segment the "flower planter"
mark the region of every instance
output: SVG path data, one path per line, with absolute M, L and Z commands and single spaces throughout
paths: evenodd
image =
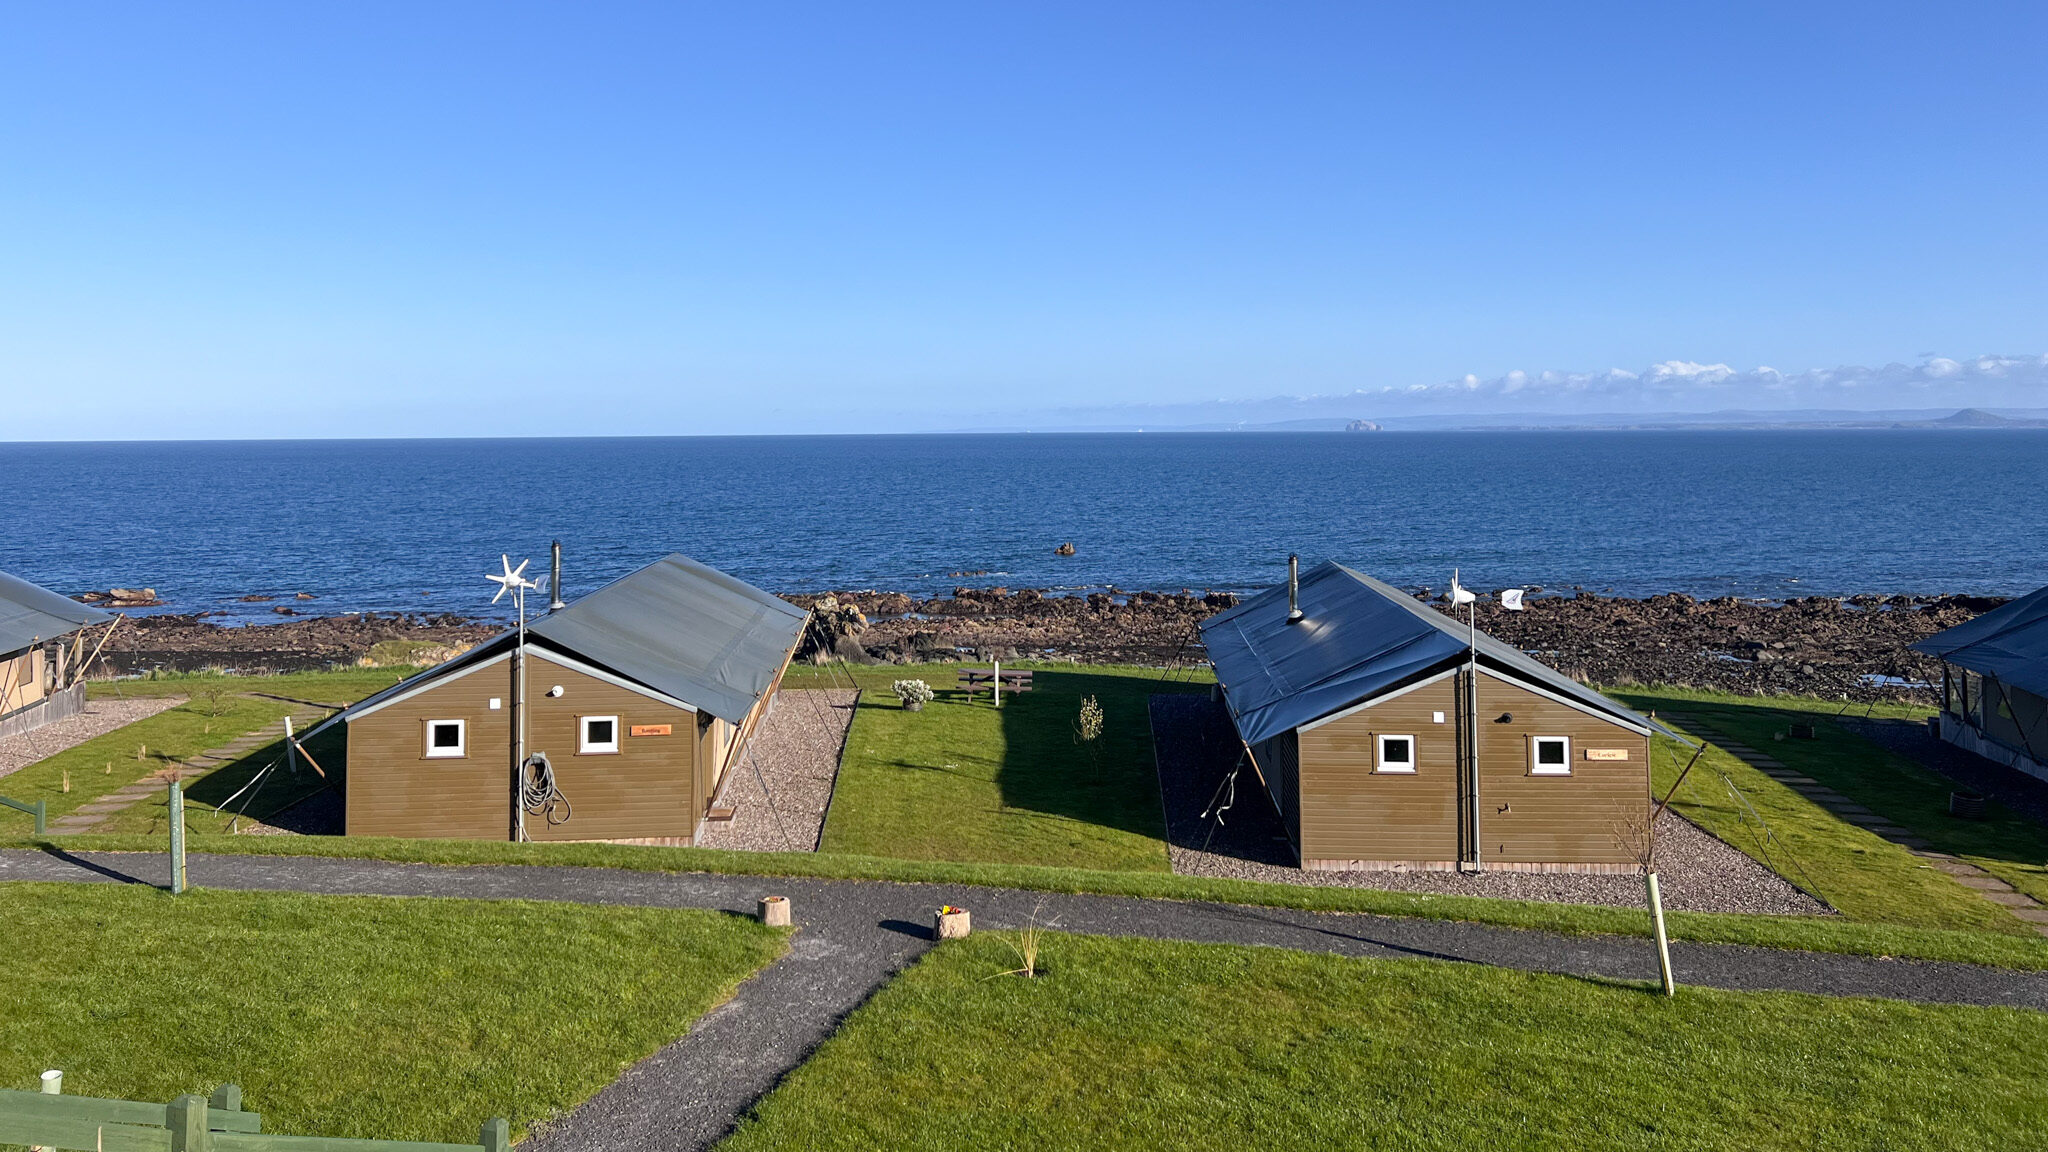
M 1790 729 L 1790 734 L 1794 739 L 1811 740 L 1816 738 L 1815 726 L 1810 723 L 1794 723 Z
M 1949 809 L 1952 815 L 1962 819 L 1979 820 L 1986 818 L 1987 799 L 1983 795 L 1961 791 L 1953 791 L 1950 796 Z
M 759 903 L 760 920 L 764 925 L 774 927 L 790 927 L 792 922 L 791 904 L 785 896 L 767 896 L 762 898 Z
M 971 928 L 970 914 L 967 910 L 947 907 L 936 911 L 934 921 L 934 940 L 963 939 L 969 935 Z
M 907 701 L 902 704 L 905 711 L 914 712 L 920 712 L 924 706 L 924 701 Z

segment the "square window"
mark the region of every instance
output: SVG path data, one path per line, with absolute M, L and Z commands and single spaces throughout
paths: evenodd
M 619 752 L 619 717 L 614 716 L 583 716 L 579 722 L 579 754 L 606 754 Z
M 458 719 L 427 721 L 424 753 L 427 758 L 462 758 L 466 756 L 466 721 Z
M 1569 737 L 1538 736 L 1532 738 L 1530 773 L 1537 775 L 1569 775 L 1571 771 L 1569 760 Z
M 1414 773 L 1416 769 L 1415 740 L 1411 735 L 1380 735 L 1376 737 L 1377 753 L 1375 771 L 1382 773 Z

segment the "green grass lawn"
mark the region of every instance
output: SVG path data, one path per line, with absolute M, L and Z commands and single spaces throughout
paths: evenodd
M 1715 835 L 1764 861 L 1796 883 L 1814 888 L 1843 914 L 1863 921 L 2029 934 L 2031 927 L 1901 847 L 1845 821 L 1730 754 L 1715 747 L 1678 793 L 1673 806 Z M 1956 820 L 1946 814 L 1947 780 L 1827 721 L 1841 703 L 1628 689 L 1614 693 L 1635 708 L 1695 713 L 1711 726 L 1691 735 L 1711 741 L 1726 736 L 1764 752 L 1952 852 L 1985 857 L 1984 867 L 1998 875 L 2048 862 L 2048 830 L 2008 812 L 1981 823 Z M 1676 747 L 1662 742 L 1653 765 L 1660 797 L 1669 789 L 1681 762 Z M 1815 720 L 1819 740 L 1775 740 L 1795 720 Z M 1769 826 L 1777 844 L 1763 844 L 1755 816 Z M 1749 804 L 1748 810 L 1727 788 L 1731 780 Z
M 2038 1147 L 2048 1135 L 2048 1089 L 2036 1073 L 2048 1059 L 2048 1015 L 2026 1011 L 1688 989 L 1672 1000 L 1613 983 L 1420 961 L 1365 961 L 1266 949 L 1059 936 L 1046 939 L 1040 980 L 993 975 L 1016 966 L 1015 953 L 988 935 L 940 947 L 863 1007 L 721 1147 L 727 1152 L 853 1149 L 1359 1149 L 1887 1150 Z
M 42 1069 L 62 1068 L 66 1093 L 158 1101 L 237 1082 L 269 1132 L 473 1143 L 483 1119 L 508 1116 L 516 1130 L 572 1107 L 673 1038 L 786 946 L 782 933 L 719 913 L 526 903 L 196 891 L 177 897 L 134 885 L 0 884 L 8 928 L 8 962 L 0 986 L 0 1087 L 32 1090 Z
M 822 845 L 829 852 L 929 860 L 1004 862 L 1096 869 L 1162 872 L 1168 870 L 1162 813 L 1152 756 L 1147 699 L 1153 692 L 1200 687 L 1162 683 L 1160 669 L 1036 665 L 1034 690 L 1007 696 L 1000 711 L 983 698 L 969 704 L 954 689 L 958 664 L 856 669 L 864 694 L 853 721 Z M 905 711 L 887 686 L 898 678 L 924 678 L 940 695 L 920 712 Z M 1105 714 L 1105 730 L 1092 751 L 1075 737 L 1075 721 L 1083 697 L 1095 696 Z
M 348 703 L 388 686 L 414 670 L 406 669 L 348 669 L 275 676 L 179 675 L 90 683 L 91 699 L 180 696 L 189 698 L 172 708 L 38 761 L 0 780 L 0 793 L 29 804 L 41 799 L 51 820 L 202 752 L 273 723 L 294 707 L 258 692 L 322 703 Z M 209 812 L 259 769 L 284 753 L 278 741 L 187 785 L 188 827 L 196 831 L 221 831 L 227 818 L 212 819 Z M 265 785 L 247 814 L 259 820 L 319 789 L 327 782 L 307 768 L 296 779 L 284 773 Z M 99 829 L 109 834 L 165 832 L 166 801 L 157 798 L 115 815 Z M 312 748 L 326 768 L 329 753 L 338 764 L 343 745 L 338 731 Z M 30 817 L 0 808 L 0 828 L 28 827 Z

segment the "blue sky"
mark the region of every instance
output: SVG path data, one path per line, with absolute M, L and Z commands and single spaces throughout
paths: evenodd
M 1606 407 L 1671 362 L 1836 382 L 1839 366 L 1898 366 L 1920 386 L 1838 390 L 1845 405 L 2048 402 L 2048 107 L 2038 76 L 2048 10 L 2036 5 L 1573 6 L 1497 5 L 435 5 L 6 5 L 0 60 L 0 438 L 855 431 L 955 427 L 1228 400 L 1357 394 L 1358 416 L 1436 403 L 1386 392 L 1474 379 L 1469 404 L 1518 407 L 1579 401 L 1500 382 L 1624 372 Z M 1737 392 L 1730 403 L 1814 402 L 1826 389 Z M 1990 354 L 2018 368 L 1946 373 Z

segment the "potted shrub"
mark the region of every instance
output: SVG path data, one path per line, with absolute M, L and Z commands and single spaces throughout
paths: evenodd
M 935 911 L 934 926 L 934 940 L 961 939 L 968 936 L 971 928 L 970 913 L 966 910 L 949 904 L 942 906 Z
M 892 685 L 892 689 L 897 696 L 905 710 L 914 712 L 921 711 L 924 705 L 935 698 L 934 690 L 922 679 L 896 680 Z

